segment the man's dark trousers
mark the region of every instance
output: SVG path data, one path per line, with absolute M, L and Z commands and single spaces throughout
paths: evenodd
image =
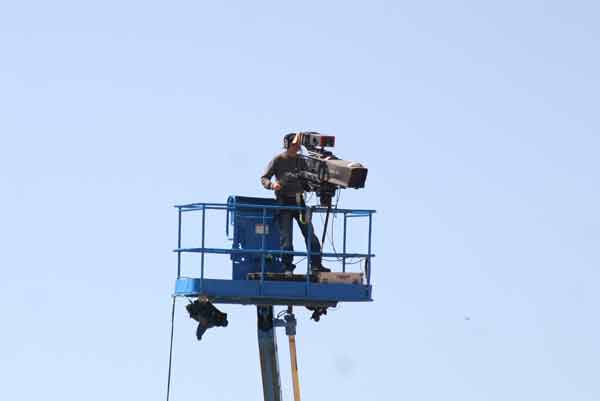
M 288 251 L 293 251 L 293 220 L 294 218 L 300 227 L 302 234 L 305 239 L 307 250 L 309 241 L 308 235 L 309 225 L 311 228 L 312 234 L 311 253 L 315 252 L 320 253 L 321 249 L 320 243 L 315 233 L 311 222 L 307 223 L 304 216 L 301 222 L 300 216 L 301 210 L 288 210 L 282 209 L 278 211 L 278 222 L 280 234 L 280 249 Z M 304 203 L 298 205 L 295 197 L 278 196 L 277 199 L 279 204 L 287 206 L 304 206 Z M 321 267 L 321 255 L 313 255 L 311 259 L 311 268 Z M 283 255 L 282 260 L 286 268 L 291 268 L 293 260 L 293 255 Z

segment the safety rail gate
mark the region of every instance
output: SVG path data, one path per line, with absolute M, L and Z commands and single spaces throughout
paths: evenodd
M 177 255 L 177 277 L 174 295 L 180 297 L 203 297 L 215 303 L 270 305 L 333 305 L 339 302 L 361 302 L 372 301 L 371 275 L 372 271 L 372 230 L 374 210 L 329 208 L 329 213 L 343 215 L 343 227 L 342 252 L 312 252 L 309 240 L 306 252 L 285 250 L 266 247 L 271 233 L 278 234 L 275 218 L 280 210 L 297 210 L 304 213 L 308 219 L 317 214 L 324 214 L 328 212 L 327 207 L 318 207 L 282 206 L 271 199 L 261 198 L 237 197 L 231 196 L 226 203 L 195 203 L 175 206 L 178 210 L 178 246 L 174 251 Z M 342 272 L 346 272 L 347 265 L 346 261 L 350 258 L 362 258 L 365 262 L 365 282 L 349 284 L 316 282 L 311 274 L 311 259 L 308 255 L 320 255 L 324 258 L 335 258 L 342 261 Z M 306 258 L 306 271 L 301 280 L 268 280 L 269 269 L 273 270 L 273 260 L 278 261 L 285 254 Z M 206 247 L 206 227 L 207 213 L 224 210 L 226 223 L 225 231 L 228 239 L 233 241 L 232 248 L 214 248 Z M 218 254 L 229 255 L 233 262 L 233 280 L 205 278 L 205 254 Z M 352 253 L 347 250 L 348 221 L 355 218 L 368 219 L 367 253 Z M 201 213 L 201 230 L 200 247 L 182 248 L 183 218 L 190 213 Z M 200 254 L 200 277 L 182 277 L 182 255 L 186 253 Z M 247 223 L 250 219 L 255 225 L 252 239 L 257 241 L 253 246 L 240 247 L 240 238 L 236 238 L 236 229 Z M 259 273 L 257 279 L 248 279 L 237 274 L 242 262 L 255 264 L 254 272 Z M 230 226 L 234 227 L 234 236 L 230 239 Z M 312 236 L 312 228 L 309 224 L 308 238 Z

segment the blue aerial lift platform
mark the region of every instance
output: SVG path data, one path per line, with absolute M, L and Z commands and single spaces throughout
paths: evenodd
M 292 306 L 304 306 L 316 312 L 316 321 L 326 309 L 341 302 L 372 302 L 372 287 L 371 282 L 372 260 L 375 256 L 372 252 L 372 221 L 375 210 L 367 210 L 318 207 L 282 206 L 273 199 L 236 196 L 230 196 L 226 203 L 195 203 L 176 206 L 178 213 L 178 245 L 175 251 L 177 255 L 177 273 L 173 303 L 173 319 L 176 297 L 196 299 L 204 305 L 214 303 L 252 305 L 257 306 L 259 348 L 265 401 L 278 401 L 282 400 L 277 353 L 275 327 L 284 327 L 290 343 L 290 351 L 295 400 L 300 401 L 295 342 L 296 321 Z M 335 277 L 346 277 L 350 261 L 359 259 L 363 262 L 364 274 L 356 275 L 360 279 L 348 281 L 323 280 L 322 273 L 311 274 L 311 255 L 315 255 L 308 243 L 306 251 L 287 251 L 280 249 L 277 216 L 281 210 L 299 210 L 308 222 L 319 214 L 331 214 L 343 217 L 342 252 L 320 252 L 322 258 L 334 258 L 341 263 L 341 272 L 325 274 Z M 225 234 L 232 244 L 230 248 L 212 248 L 206 246 L 207 226 L 207 215 L 224 211 L 225 217 Z M 363 219 L 368 221 L 366 253 L 348 252 L 348 236 L 349 222 L 354 219 Z M 231 279 L 206 277 L 206 255 L 228 255 L 231 262 Z M 184 237 L 184 222 L 186 217 L 195 214 L 201 217 L 200 236 L 197 247 L 183 247 Z M 299 267 L 303 274 L 284 275 L 282 257 L 285 253 L 306 259 L 306 270 Z M 182 256 L 187 254 L 198 255 L 200 262 L 193 265 L 199 267 L 199 275 L 195 277 L 182 276 Z M 275 316 L 273 308 L 278 305 L 287 306 L 287 310 Z M 206 326 L 206 317 L 195 318 L 189 308 L 190 316 Z M 217 310 L 224 322 L 223 326 L 227 324 L 226 315 Z M 312 236 L 312 225 L 309 225 L 308 239 Z M 170 391 L 170 380 L 166 399 Z
M 342 272 L 346 272 L 346 260 L 350 258 L 364 258 L 365 264 L 366 282 L 358 284 L 319 283 L 311 280 L 310 258 L 306 257 L 306 273 L 303 281 L 273 281 L 268 279 L 268 273 L 283 273 L 281 258 L 283 254 L 305 257 L 312 252 L 286 251 L 279 249 L 279 231 L 275 221 L 277 212 L 283 209 L 304 211 L 308 217 L 327 212 L 326 207 L 312 207 L 284 206 L 278 205 L 274 199 L 231 196 L 226 204 L 212 203 L 198 203 L 176 206 L 179 212 L 178 247 L 175 251 L 178 255 L 178 273 L 175 288 L 175 296 L 184 297 L 205 297 L 215 303 L 277 305 L 329 305 L 339 302 L 364 302 L 372 300 L 371 273 L 371 259 L 375 256 L 371 251 L 372 217 L 375 210 L 331 209 L 330 213 L 343 215 L 343 247 L 341 253 L 322 252 L 323 258 L 338 258 L 342 260 Z M 228 238 L 233 225 L 232 247 L 229 249 L 205 247 L 206 216 L 210 211 L 226 211 L 226 234 Z M 354 218 L 368 218 L 368 253 L 348 253 L 347 248 L 347 221 Z M 202 233 L 200 247 L 181 248 L 183 215 L 200 211 L 202 215 Z M 232 280 L 205 278 L 205 254 L 218 254 L 229 255 L 232 262 Z M 181 277 L 181 256 L 184 252 L 200 254 L 200 276 L 195 278 Z M 258 279 L 250 279 L 250 273 L 257 273 Z

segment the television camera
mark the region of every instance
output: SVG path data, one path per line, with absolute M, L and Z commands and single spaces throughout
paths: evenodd
M 364 188 L 368 169 L 358 162 L 339 159 L 330 151 L 324 148 L 335 146 L 335 137 L 323 135 L 317 132 L 300 132 L 287 134 L 284 138 L 284 147 L 286 148 L 292 143 L 298 143 L 306 148 L 308 153 L 299 155 L 302 161 L 293 175 L 301 180 L 306 190 L 310 192 L 315 192 L 319 198 L 321 206 L 330 207 L 332 198 L 338 188 Z

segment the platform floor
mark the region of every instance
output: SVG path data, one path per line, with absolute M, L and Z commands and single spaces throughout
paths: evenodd
M 181 297 L 192 297 L 205 296 L 214 303 L 275 305 L 308 305 L 331 306 L 341 302 L 367 302 L 372 301 L 371 295 L 372 289 L 369 285 L 352 284 L 322 283 L 310 282 L 306 283 L 306 276 L 300 275 L 294 276 L 302 276 L 303 280 L 294 277 L 290 280 L 282 280 L 280 276 L 275 280 L 251 280 L 232 280 L 214 279 L 182 278 L 176 280 L 175 291 L 174 295 Z

